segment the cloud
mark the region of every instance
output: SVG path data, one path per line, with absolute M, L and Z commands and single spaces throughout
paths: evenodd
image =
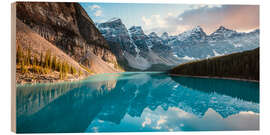
M 159 34 L 160 35 L 161 33 L 166 31 L 167 30 L 168 30 L 167 24 L 167 20 L 166 20 L 159 15 L 158 14 L 154 14 L 156 15 L 153 15 L 147 18 L 148 17 L 142 16 L 141 20 L 142 19 L 143 24 L 144 32 L 148 34 L 154 31 L 155 32 Z M 168 13 L 168 16 L 173 16 L 172 13 Z
M 145 32 L 149 33 L 153 31 L 157 32 L 160 36 L 163 32 L 167 32 L 172 35 L 176 35 L 185 31 L 193 28 L 196 26 L 201 26 L 205 32 L 209 34 L 216 30 L 219 26 L 223 25 L 225 27 L 239 31 L 248 31 L 253 30 L 259 27 L 259 5 L 191 5 L 189 9 L 177 15 L 170 12 L 165 16 L 161 17 L 160 15 L 158 16 L 154 15 L 148 18 L 144 16 L 141 18 L 144 24 Z
M 101 16 L 102 14 L 102 10 L 98 10 L 93 14 L 96 16 Z
M 97 17 L 101 16 L 103 12 L 102 11 L 100 6 L 98 5 L 91 5 L 93 6 L 89 6 L 89 9 L 94 12 L 93 14 Z
M 164 19 L 162 19 L 160 15 L 156 14 L 154 15 L 153 15 L 149 18 L 144 17 L 146 16 L 142 16 L 142 20 L 145 25 L 148 26 L 152 26 L 150 25 L 155 26 L 164 27 L 166 23 Z
M 203 4 L 199 4 L 197 5 L 190 5 L 190 8 L 193 9 L 206 8 L 211 8 L 218 7 L 222 7 L 222 5 L 207 5 Z
M 234 29 L 241 31 L 245 31 L 250 29 L 254 29 L 259 27 L 259 6 L 253 5 L 223 5 L 225 6 L 208 8 L 204 7 L 193 10 L 189 10 L 180 15 L 176 18 L 174 19 L 181 18 L 182 18 L 182 21 L 175 22 L 179 25 L 188 25 L 195 26 L 199 25 L 202 26 L 207 33 L 213 32 L 216 29 L 221 25 L 222 25 L 229 28 Z
M 142 20 L 143 22 L 146 26 L 150 26 L 152 21 L 150 20 L 152 19 L 148 19 L 144 16 L 142 16 Z
M 166 122 L 166 118 L 168 117 L 164 116 L 163 117 L 159 117 L 161 118 L 157 121 L 157 124 L 158 126 Z
M 101 7 L 97 5 L 94 5 L 90 6 L 90 8 L 91 10 L 100 9 Z
M 144 122 L 142 123 L 142 127 L 146 127 L 144 126 L 149 125 L 151 124 L 151 119 L 147 117 L 146 117 Z

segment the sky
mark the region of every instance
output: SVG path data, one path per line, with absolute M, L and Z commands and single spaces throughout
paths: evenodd
M 259 5 L 196 5 L 174 4 L 148 4 L 142 3 L 138 4 L 130 3 L 87 3 L 80 3 L 94 22 L 99 23 L 107 21 L 115 17 L 120 18 L 127 28 L 129 28 L 132 26 L 141 26 L 146 34 L 153 32 L 155 32 L 160 36 L 163 32 L 167 32 L 171 35 L 176 35 L 193 28 L 197 26 L 201 26 L 206 33 L 210 34 L 215 31 L 218 27 L 223 26 L 227 28 L 235 30 L 239 32 L 248 32 L 259 28 Z

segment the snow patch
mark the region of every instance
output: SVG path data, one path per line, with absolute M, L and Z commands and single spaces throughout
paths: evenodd
M 120 18 L 114 17 L 110 19 L 105 23 L 113 22 L 118 20 L 122 20 Z
M 215 56 L 220 56 L 225 54 L 223 54 L 219 53 L 214 50 L 213 51 L 213 52 Z
M 196 58 L 187 56 L 183 56 L 185 57 L 182 57 L 182 59 L 187 60 L 196 60 Z
M 242 47 L 243 45 L 239 43 L 235 43 L 234 45 L 233 43 L 234 47 L 239 48 L 237 47 Z
M 137 57 L 135 57 L 128 53 L 124 53 L 126 54 L 124 55 L 127 60 L 129 65 L 134 68 L 141 69 L 139 70 L 144 70 L 148 69 L 151 65 L 147 60 L 142 57 L 138 55 L 135 56 Z

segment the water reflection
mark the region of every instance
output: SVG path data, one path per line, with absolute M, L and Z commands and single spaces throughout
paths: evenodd
M 245 100 L 254 102 L 258 103 L 259 101 L 259 93 L 258 91 L 259 87 L 258 83 L 254 82 L 249 82 L 232 80 L 214 79 L 209 78 L 209 79 L 200 78 L 190 77 L 172 77 L 173 80 L 181 84 L 182 85 L 192 89 L 198 90 L 210 93 L 215 92 L 219 93 L 220 94 L 230 95 L 230 96 Z
M 259 87 L 258 83 L 250 83 L 246 82 L 212 79 L 202 79 L 182 77 L 172 77 L 159 73 L 124 73 L 120 74 L 106 74 L 94 76 L 82 81 L 70 83 L 46 84 L 17 86 L 17 131 L 26 133 L 31 132 L 95 132 L 132 131 L 136 132 L 141 131 L 172 131 L 221 130 L 259 130 Z

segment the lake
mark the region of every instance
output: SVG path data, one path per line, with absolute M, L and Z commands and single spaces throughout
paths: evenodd
M 190 77 L 182 77 L 170 76 L 164 73 L 154 72 L 127 72 L 123 73 L 112 73 L 95 75 L 80 81 L 49 84 L 21 85 L 17 85 L 17 114 L 17 133 L 24 133 L 73 132 L 127 132 L 178 131 L 211 131 L 234 130 L 259 130 L 259 83 L 220 79 L 210 79 Z

